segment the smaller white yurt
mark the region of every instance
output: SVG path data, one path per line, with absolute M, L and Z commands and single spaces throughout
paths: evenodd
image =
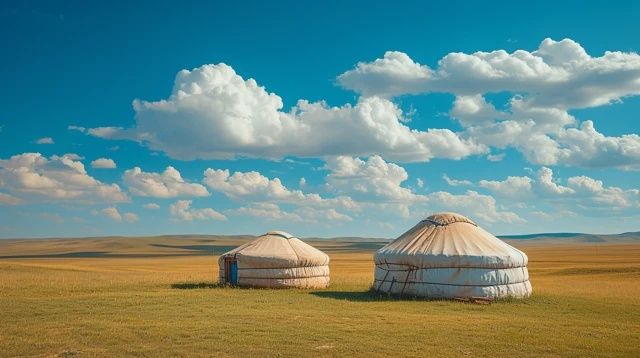
M 288 233 L 280 231 L 271 231 L 246 244 L 240 246 L 220 256 L 218 261 L 219 265 L 219 283 L 250 287 L 287 288 L 293 287 L 302 288 L 326 288 L 329 284 L 329 256 Z
M 532 291 L 527 268 L 528 258 L 524 253 L 492 235 L 464 216 L 453 213 L 440 213 L 428 217 L 393 241 L 377 251 L 374 256 L 375 266 L 375 275 L 374 288 L 379 291 L 395 294 L 418 296 L 432 298 L 487 298 L 510 297 L 529 297 Z

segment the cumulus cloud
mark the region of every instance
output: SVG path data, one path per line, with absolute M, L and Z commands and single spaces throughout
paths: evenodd
M 111 203 L 124 202 L 129 200 L 128 196 L 123 192 L 117 184 L 105 184 L 88 175 L 82 162 L 77 160 L 78 156 L 72 154 L 47 158 L 39 153 L 23 153 L 7 159 L 0 160 L 0 186 L 14 196 L 23 200 L 71 200 L 82 203 L 111 202 Z
M 342 156 L 327 159 L 326 167 L 330 172 L 326 179 L 329 189 L 336 192 L 351 196 L 359 200 L 371 201 L 402 202 L 406 203 L 415 201 L 421 198 L 408 189 L 400 185 L 409 178 L 405 168 L 393 163 L 388 163 L 379 156 L 370 156 L 366 161 L 359 158 Z
M 92 168 L 103 169 L 113 169 L 117 167 L 115 162 L 111 159 L 107 158 L 100 158 L 91 162 L 91 164 Z
M 428 195 L 425 206 L 429 208 L 424 215 L 438 211 L 452 211 L 459 212 L 481 222 L 491 224 L 498 222 L 509 223 L 523 223 L 527 221 L 514 212 L 504 210 L 500 210 L 497 205 L 495 198 L 489 195 L 484 195 L 474 191 L 470 190 L 463 194 L 457 195 L 443 191 L 435 192 Z
M 216 211 L 211 208 L 207 208 L 199 209 L 191 208 L 192 200 L 180 200 L 170 205 L 169 210 L 172 217 L 176 219 L 184 221 L 203 220 L 221 220 L 219 221 L 227 220 L 226 216 Z
M 36 140 L 36 144 L 54 144 L 54 142 L 53 138 L 49 137 L 43 137 Z
M 514 198 L 519 197 L 528 196 L 531 191 L 532 185 L 532 179 L 528 177 L 523 177 L 509 176 L 505 181 L 495 181 L 481 180 L 478 185 L 502 196 Z
M 146 172 L 142 171 L 140 167 L 135 167 L 124 172 L 123 179 L 129 190 L 134 195 L 161 198 L 190 197 L 202 197 L 210 195 L 206 188 L 202 185 L 197 183 L 190 183 L 184 180 L 178 170 L 171 166 L 168 166 L 163 173 Z
M 368 95 L 394 96 L 402 94 L 432 92 L 447 92 L 465 96 L 493 92 L 514 92 L 530 94 L 534 105 L 561 108 L 580 108 L 597 106 L 616 101 L 626 96 L 640 94 L 640 56 L 634 53 L 606 52 L 602 57 L 592 57 L 576 42 L 570 39 L 558 41 L 546 38 L 535 52 L 518 50 L 512 53 L 501 50 L 486 52 L 479 51 L 472 54 L 459 53 L 449 53 L 438 62 L 438 69 L 433 69 L 415 62 L 407 54 L 396 52 L 387 52 L 382 59 L 378 59 L 370 63 L 359 63 L 356 68 L 339 75 L 338 80 L 343 87 Z
M 378 156 L 372 156 L 366 160 L 348 157 L 338 157 L 327 160 L 326 168 L 330 171 L 326 179 L 328 189 L 352 197 L 363 206 L 363 213 L 381 212 L 387 215 L 400 215 L 405 218 L 413 216 L 417 213 L 421 215 L 427 215 L 439 211 L 459 211 L 477 218 L 481 222 L 488 224 L 499 222 L 515 223 L 525 221 L 515 213 L 499 209 L 494 198 L 488 195 L 483 195 L 473 191 L 469 191 L 464 194 L 454 194 L 443 191 L 419 194 L 402 185 L 408 180 L 408 174 L 404 168 L 396 164 L 387 162 Z
M 148 209 L 155 210 L 160 209 L 160 205 L 159 205 L 156 203 L 149 203 L 142 206 L 146 209 Z
M 69 125 L 67 128 L 68 130 L 73 131 L 77 131 L 83 133 L 85 133 L 87 129 L 85 127 L 81 126 L 73 125 Z
M 569 177 L 564 185 L 554 178 L 552 169 L 543 166 L 536 173 L 534 178 L 526 176 L 517 177 L 511 176 L 503 180 L 481 180 L 477 186 L 487 189 L 498 196 L 513 199 L 537 198 L 565 207 L 570 207 L 574 205 L 585 210 L 593 210 L 598 209 L 619 211 L 626 210 L 640 210 L 640 189 L 624 189 L 612 186 L 608 187 L 604 185 L 603 181 L 586 176 L 577 176 Z
M 290 212 L 282 210 L 276 203 L 260 202 L 262 203 L 253 203 L 246 206 L 230 210 L 226 212 L 235 215 L 243 215 L 261 218 L 276 221 L 285 221 L 315 223 L 325 223 L 345 221 L 346 222 L 354 220 L 350 216 L 340 213 L 333 208 L 325 209 L 319 209 L 311 207 L 302 207 Z
M 130 222 L 135 222 L 139 221 L 137 214 L 129 212 L 125 213 L 124 213 L 123 217 L 125 221 Z
M 102 213 L 107 216 L 114 220 L 119 222 L 122 221 L 122 217 L 117 208 L 113 207 L 109 207 L 102 210 Z
M 365 156 L 380 153 L 391 159 L 403 161 L 427 161 L 434 157 L 458 159 L 477 153 L 484 153 L 487 149 L 466 139 L 447 129 L 436 129 L 424 131 L 414 130 L 405 125 L 402 110 L 391 101 L 378 97 L 361 98 L 356 104 L 331 107 L 323 102 L 311 103 L 301 99 L 289 112 L 283 112 L 283 100 L 274 93 L 269 93 L 253 79 L 244 80 L 228 64 L 203 65 L 191 71 L 182 70 L 176 77 L 170 98 L 158 101 L 134 100 L 136 127 L 127 129 L 115 127 L 91 128 L 89 134 L 106 139 L 132 139 L 146 144 L 153 150 L 163 151 L 173 158 L 188 160 L 195 159 L 235 158 L 241 156 L 269 158 L 281 158 L 287 155 L 306 157 L 319 157 L 331 155 Z
M 501 153 L 497 154 L 491 154 L 487 155 L 487 160 L 491 162 L 499 162 L 503 160 L 505 158 L 506 154 L 507 153 Z
M 234 215 L 257 217 L 269 220 L 277 220 L 297 222 L 307 221 L 298 214 L 284 211 L 275 203 L 262 202 L 260 203 L 253 203 L 247 206 L 241 207 L 236 209 L 228 210 L 227 213 Z
M 305 193 L 300 190 L 291 190 L 284 186 L 279 178 L 275 178 L 271 179 L 256 171 L 246 172 L 234 172 L 232 175 L 228 170 L 214 169 L 208 168 L 204 173 L 204 178 L 203 182 L 212 190 L 220 192 L 233 199 L 252 202 L 263 201 L 289 203 L 301 206 L 322 207 L 340 207 L 350 209 L 357 209 L 357 204 L 350 198 L 345 196 L 341 196 L 333 198 L 324 198 L 315 193 Z
M 606 52 L 600 57 L 592 57 L 575 41 L 568 39 L 560 41 L 545 39 L 536 51 L 518 50 L 512 53 L 501 50 L 491 52 L 451 53 L 441 59 L 436 70 L 417 63 L 403 53 L 387 52 L 383 58 L 369 63 L 359 63 L 356 68 L 339 76 L 338 81 L 343 87 L 355 90 L 366 96 L 392 97 L 397 95 L 433 92 L 454 93 L 456 97 L 450 115 L 461 123 L 466 130 L 457 134 L 480 146 L 501 148 L 513 147 L 521 151 L 529 162 L 541 165 L 566 165 L 588 167 L 616 167 L 632 170 L 640 170 L 640 137 L 635 134 L 610 137 L 598 132 L 591 121 L 580 122 L 568 113 L 569 109 L 595 107 L 621 101 L 623 98 L 640 94 L 640 57 L 637 53 Z M 484 98 L 485 93 L 507 92 L 514 94 L 506 110 L 498 110 Z
M 415 94 L 425 92 L 425 84 L 434 80 L 434 71 L 428 67 L 415 62 L 405 53 L 397 51 L 387 51 L 382 58 L 376 60 L 370 63 L 364 62 L 359 62 L 355 68 L 338 76 L 338 81 L 343 87 L 354 90 L 361 93 L 366 96 L 374 96 L 390 97 L 402 94 Z
M 552 168 L 543 167 L 538 170 L 536 183 L 537 185 L 537 189 L 543 194 L 555 196 L 560 195 L 569 194 L 573 194 L 575 190 L 558 184 L 554 181 Z
M 447 174 L 443 174 L 442 179 L 450 186 L 469 186 L 473 184 L 471 181 L 467 180 L 459 180 L 450 178 Z
M 127 222 L 131 222 L 129 223 L 135 222 L 139 220 L 137 215 L 133 213 L 129 212 L 122 214 L 120 213 L 116 207 L 109 207 L 101 210 L 102 214 L 103 214 L 108 217 L 115 221 L 120 222 L 124 221 Z
M 356 103 L 333 107 L 322 101 L 311 103 L 302 99 L 288 111 L 283 110 L 283 101 L 277 94 L 269 92 L 252 78 L 244 79 L 226 64 L 208 65 L 178 72 L 169 98 L 156 101 L 134 100 L 135 127 L 101 127 L 84 130 L 87 134 L 103 138 L 134 140 L 171 157 L 184 160 L 253 157 L 274 159 L 291 155 L 301 157 L 365 157 L 376 155 L 397 162 L 425 162 L 434 158 L 461 159 L 472 155 L 487 154 L 488 161 L 501 161 L 505 154 L 489 154 L 494 149 L 516 148 L 531 163 L 544 166 L 561 165 L 588 167 L 615 167 L 627 170 L 640 170 L 640 137 L 636 134 L 609 136 L 599 132 L 591 121 L 580 121 L 570 114 L 570 109 L 594 107 L 618 102 L 627 97 L 640 94 L 640 56 L 634 53 L 608 51 L 598 57 L 591 56 L 576 41 L 544 39 L 535 51 L 518 50 L 511 53 L 501 50 L 470 53 L 449 53 L 433 68 L 420 64 L 402 52 L 390 51 L 372 62 L 362 62 L 338 77 L 338 83 L 363 95 Z M 449 113 L 464 129 L 458 132 L 443 128 L 420 130 L 409 128 L 407 115 L 391 100 L 394 96 L 430 92 L 453 93 L 456 99 Z M 513 97 L 502 109 L 486 100 L 486 94 L 507 93 Z

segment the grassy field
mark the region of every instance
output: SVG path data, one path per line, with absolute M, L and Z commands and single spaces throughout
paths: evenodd
M 456 302 L 393 299 L 368 292 L 372 277 L 372 252 L 382 241 L 314 241 L 315 245 L 331 254 L 332 286 L 325 290 L 273 290 L 218 288 L 214 285 L 217 268 L 215 255 L 246 239 L 185 237 L 179 238 L 113 238 L 105 239 L 0 241 L 0 356 L 333 356 L 439 356 L 452 357 L 503 356 L 533 357 L 640 356 L 640 243 L 563 244 L 540 244 L 523 242 L 517 245 L 529 255 L 534 296 L 527 300 L 480 305 Z

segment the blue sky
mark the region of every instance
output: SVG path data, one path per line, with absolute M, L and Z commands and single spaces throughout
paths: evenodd
M 302 4 L 296 2 L 223 4 L 162 2 L 125 3 L 33 2 L 0 5 L 0 31 L 3 41 L 0 129 L 0 237 L 143 235 L 190 233 L 225 234 L 259 233 L 280 228 L 301 236 L 353 235 L 395 237 L 428 213 L 445 210 L 464 213 L 487 229 L 500 234 L 559 231 L 612 233 L 640 229 L 640 125 L 636 116 L 640 109 L 639 6 L 630 1 L 585 7 L 582 2 L 537 2 L 523 7 L 512 2 L 425 4 L 421 2 L 365 2 Z

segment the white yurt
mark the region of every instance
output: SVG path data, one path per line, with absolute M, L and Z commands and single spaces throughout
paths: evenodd
M 379 291 L 395 294 L 418 296 L 432 298 L 487 298 L 510 297 L 529 297 L 532 291 L 527 268 L 528 258 L 523 252 L 509 245 L 483 229 L 466 217 L 453 213 L 440 213 L 428 217 L 393 241 L 377 251 L 374 256 L 375 266 L 375 275 L 374 288 Z
M 329 256 L 288 233 L 280 231 L 271 231 L 246 244 L 240 246 L 220 256 L 218 261 L 219 265 L 219 283 L 250 287 L 287 288 L 291 287 L 306 288 L 326 288 L 329 284 Z

